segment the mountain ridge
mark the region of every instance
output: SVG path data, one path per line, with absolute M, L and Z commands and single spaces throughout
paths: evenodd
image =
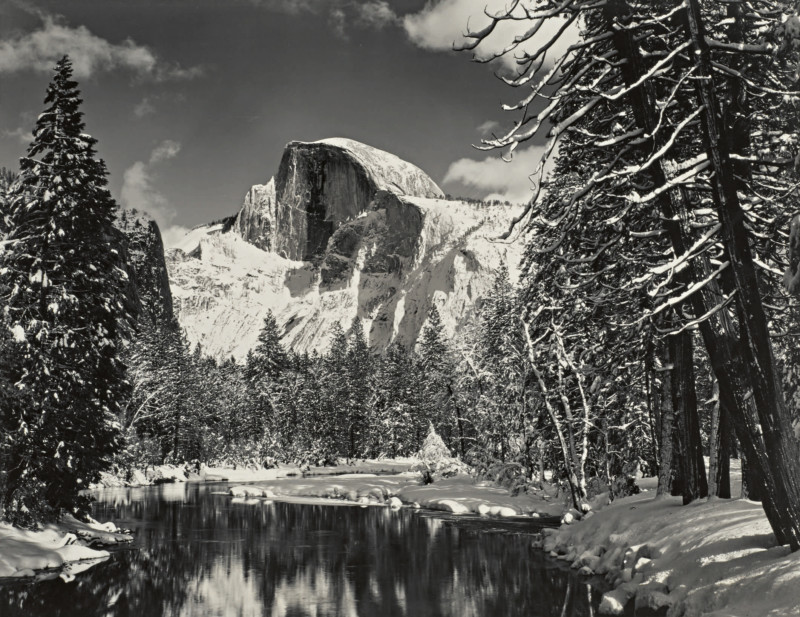
M 179 247 L 166 252 L 176 314 L 192 345 L 200 343 L 207 354 L 241 360 L 254 345 L 267 311 L 271 309 L 283 331 L 283 343 L 296 351 L 326 351 L 334 322 L 347 329 L 356 317 L 361 318 L 372 349 L 381 350 L 394 343 L 414 346 L 433 303 L 438 307 L 447 334 L 453 337 L 474 319 L 480 297 L 489 291 L 496 267 L 505 262 L 514 273 L 521 254 L 521 245 L 496 241 L 519 208 L 501 205 L 491 206 L 447 199 L 436 183 L 417 167 L 391 154 L 351 140 L 336 138 L 312 142 L 290 142 L 284 151 L 278 173 L 266 183 L 252 186 L 232 224 L 203 226 L 190 231 Z

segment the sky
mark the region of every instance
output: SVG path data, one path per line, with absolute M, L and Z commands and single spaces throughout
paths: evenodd
M 28 144 L 56 60 L 69 53 L 82 94 L 86 131 L 98 140 L 98 152 L 109 168 L 109 189 L 122 206 L 148 211 L 157 219 L 168 245 L 176 243 L 187 229 L 236 213 L 250 185 L 267 182 L 277 171 L 284 146 L 291 141 L 313 141 L 330 137 L 348 137 L 396 154 L 425 170 L 448 194 L 525 202 L 531 193 L 531 175 L 542 152 L 541 142 L 519 148 L 511 164 L 473 148 L 482 138 L 511 126 L 517 116 L 501 110 L 502 103 L 514 103 L 521 95 L 495 76 L 509 70 L 510 62 L 501 60 L 486 64 L 471 62 L 471 54 L 451 50 L 469 27 L 485 25 L 484 6 L 505 4 L 497 0 L 0 0 L 0 165 L 16 170 Z M 509 41 L 527 25 L 514 23 L 499 31 L 478 52 L 485 55 Z

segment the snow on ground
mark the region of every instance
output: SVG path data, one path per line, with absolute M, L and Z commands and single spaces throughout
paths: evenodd
M 109 552 L 92 548 L 88 545 L 107 545 L 128 542 L 132 540 L 131 536 L 122 532 L 111 523 L 101 524 L 95 521 L 83 522 L 67 515 L 57 525 L 48 525 L 44 529 L 36 531 L 20 529 L 5 523 L 0 523 L 0 578 L 37 576 L 42 579 L 58 575 L 66 581 L 72 580 L 76 574 L 108 558 Z
M 467 475 L 438 479 L 431 485 L 421 485 L 420 474 L 414 471 L 391 475 L 379 475 L 360 473 L 323 477 L 288 478 L 246 486 L 233 486 L 229 493 L 236 498 L 298 499 L 331 499 L 364 505 L 413 506 L 459 514 L 475 514 L 504 517 L 517 516 L 559 516 L 564 510 L 563 504 L 540 493 L 511 496 L 508 490 L 500 488 L 489 482 L 479 482 Z
M 258 468 L 260 469 L 246 468 L 241 468 L 235 469 L 219 467 L 203 467 L 200 474 L 200 480 L 205 481 L 216 481 L 223 480 L 233 482 L 260 482 L 301 475 L 300 469 L 296 467 L 287 466 L 270 469 Z
M 625 604 L 633 598 L 638 612 L 645 607 L 669 616 L 760 617 L 787 617 L 800 615 L 800 552 L 789 555 L 787 547 L 778 547 L 760 504 L 742 499 L 701 501 L 682 507 L 680 496 L 654 499 L 654 492 L 648 491 L 635 496 L 617 500 L 613 504 L 575 524 L 544 532 L 543 548 L 587 575 L 604 575 L 614 588 L 604 596 L 600 609 L 603 614 L 622 614 Z
M 559 516 L 563 513 L 564 505 L 560 500 L 554 499 L 543 493 L 524 493 L 512 497 L 508 490 L 486 481 L 476 481 L 470 476 L 459 475 L 452 478 L 439 480 L 432 484 L 423 486 L 416 482 L 406 485 L 397 495 L 405 503 L 417 503 L 422 507 L 438 510 L 450 511 L 454 513 L 471 513 L 494 516 L 518 516 L 523 515 L 546 516 Z
M 281 466 L 271 469 L 248 467 L 239 467 L 235 469 L 230 467 L 202 466 L 199 473 L 194 473 L 189 464 L 181 465 L 166 464 L 148 467 L 144 470 L 138 469 L 133 470 L 129 479 L 125 480 L 118 476 L 107 472 L 101 472 L 99 482 L 90 485 L 90 490 L 97 490 L 105 488 L 135 487 L 166 483 L 199 482 L 227 481 L 234 482 L 253 482 L 275 480 L 273 479 L 302 475 L 301 469 L 294 466 Z

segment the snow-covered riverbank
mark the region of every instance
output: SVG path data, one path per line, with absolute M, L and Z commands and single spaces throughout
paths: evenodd
M 395 475 L 351 474 L 323 477 L 290 478 L 244 486 L 235 486 L 230 489 L 230 494 L 237 498 L 293 499 L 297 498 L 335 500 L 363 505 L 390 505 L 419 507 L 458 514 L 476 514 L 496 516 L 560 516 L 564 509 L 563 502 L 544 492 L 534 492 L 512 496 L 508 491 L 489 482 L 476 481 L 473 477 L 466 475 L 437 479 L 433 484 L 421 485 L 419 473 L 409 472 Z
M 292 477 L 309 476 L 314 477 L 337 476 L 347 474 L 381 474 L 404 473 L 420 461 L 415 458 L 361 460 L 350 463 L 340 462 L 337 466 L 301 468 L 295 465 L 281 465 L 271 468 L 265 468 L 252 465 L 247 467 L 213 466 L 202 465 L 197 472 L 188 464 L 179 465 L 169 464 L 151 466 L 145 469 L 134 469 L 129 473 L 124 474 L 126 478 L 107 472 L 102 472 L 99 481 L 89 486 L 93 490 L 107 488 L 150 486 L 156 484 L 178 482 L 208 482 L 223 481 L 240 483 L 249 482 L 263 482 Z
M 83 522 L 67 515 L 58 523 L 36 531 L 19 529 L 5 523 L 0 523 L 0 578 L 11 577 L 28 577 L 35 576 L 40 579 L 60 577 L 66 581 L 72 580 L 77 573 L 87 569 L 109 557 L 109 552 L 94 547 L 111 545 L 130 542 L 132 537 L 118 529 L 113 523 Z
M 701 501 L 682 507 L 680 496 L 654 499 L 654 490 L 619 500 L 579 522 L 543 532 L 543 548 L 551 554 L 570 563 L 586 575 L 604 575 L 614 589 L 605 594 L 600 609 L 603 614 L 622 614 L 626 603 L 633 601 L 640 615 L 645 609 L 670 616 L 757 617 L 796 617 L 800 612 L 800 553 L 790 554 L 787 547 L 777 546 L 761 504 L 740 499 Z

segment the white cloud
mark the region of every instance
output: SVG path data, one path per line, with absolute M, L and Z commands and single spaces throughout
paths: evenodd
M 497 153 L 480 160 L 465 158 L 453 162 L 449 167 L 444 178 L 444 183 L 459 183 L 465 186 L 475 188 L 484 193 L 483 198 L 487 200 L 497 200 L 515 203 L 526 203 L 532 197 L 534 185 L 530 177 L 536 170 L 546 147 L 538 145 L 534 145 L 516 150 L 510 162 L 504 161 Z
M 87 78 L 99 72 L 121 69 L 129 70 L 139 77 L 159 81 L 189 79 L 199 76 L 203 71 L 199 66 L 185 69 L 177 65 L 170 65 L 161 61 L 152 50 L 129 39 L 117 44 L 112 43 L 90 32 L 85 26 L 71 27 L 64 24 L 59 16 L 42 15 L 43 23 L 39 29 L 23 34 L 19 34 L 0 41 L 0 74 L 26 71 L 51 72 L 57 61 L 66 54 L 71 57 L 75 76 L 79 78 Z
M 343 10 L 339 7 L 334 7 L 329 14 L 329 23 L 334 32 L 338 37 L 346 40 L 348 38 L 346 32 L 347 16 Z
M 134 115 L 138 118 L 142 118 L 155 113 L 156 108 L 151 97 L 145 97 L 135 106 L 133 111 Z
M 33 141 L 33 134 L 30 128 L 17 127 L 16 129 L 3 131 L 3 136 L 18 141 L 20 144 L 27 145 Z
M 328 21 L 334 33 L 340 38 L 348 40 L 347 29 L 352 24 L 358 27 L 370 29 L 381 29 L 390 24 L 399 22 L 397 16 L 386 0 L 250 0 L 256 5 L 268 10 L 294 15 L 305 13 L 316 15 L 327 15 Z
M 490 19 L 485 15 L 484 10 L 494 15 L 507 10 L 509 5 L 508 0 L 429 0 L 419 12 L 405 15 L 402 20 L 404 28 L 410 40 L 421 48 L 439 51 L 452 50 L 454 45 L 463 44 L 466 40 L 464 33 L 478 31 L 490 23 Z M 513 41 L 516 36 L 524 35 L 534 23 L 528 19 L 504 21 L 498 24 L 490 36 L 479 45 L 475 52 L 478 57 L 485 58 L 497 53 Z M 524 44 L 519 50 L 531 53 L 557 31 L 560 23 L 555 20 L 548 20 L 533 39 Z M 567 48 L 577 37 L 577 30 L 575 29 L 561 37 L 548 56 L 548 62 L 552 63 L 565 52 Z M 507 68 L 517 68 L 513 51 L 499 61 Z M 522 13 L 521 9 L 516 13 Z
M 495 120 L 490 120 L 483 123 L 477 127 L 478 132 L 482 135 L 490 134 L 500 128 L 500 123 Z
M 357 16 L 357 23 L 362 26 L 380 29 L 398 20 L 397 16 L 385 0 L 376 0 L 354 5 Z
M 149 161 L 149 165 L 154 165 L 163 161 L 175 158 L 180 151 L 181 147 L 181 143 L 171 140 L 164 140 L 152 151 Z
M 143 161 L 137 161 L 124 172 L 120 200 L 123 207 L 135 209 L 149 213 L 155 220 L 159 226 L 166 247 L 174 246 L 188 232 L 188 228 L 172 224 L 177 214 L 167 198 L 155 188 L 153 184 L 154 170 L 160 163 L 173 158 L 180 152 L 180 143 L 170 140 L 165 140 L 153 149 L 147 162 Z

